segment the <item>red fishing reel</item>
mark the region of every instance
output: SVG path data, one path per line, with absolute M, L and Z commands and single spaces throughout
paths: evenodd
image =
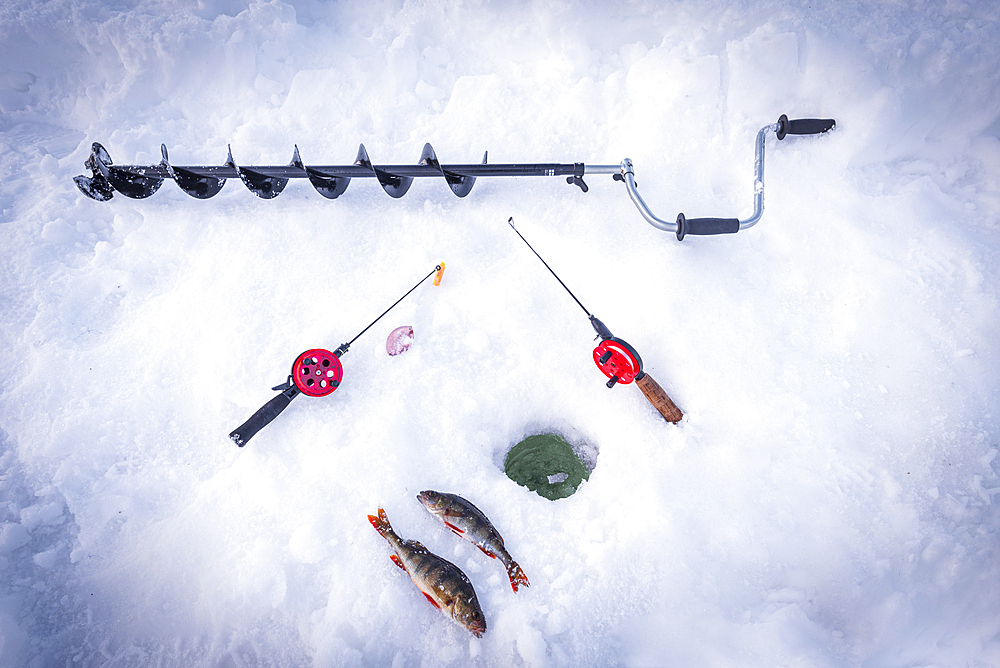
M 641 378 L 643 374 L 641 359 L 636 350 L 626 342 L 615 337 L 604 339 L 593 351 L 593 357 L 596 365 L 609 379 L 607 386 L 612 388 L 616 383 L 629 384 L 637 377 Z
M 338 356 L 326 349 L 312 349 L 300 354 L 293 364 L 291 375 L 292 381 L 297 389 L 306 395 L 315 397 L 326 396 L 338 388 L 342 378 L 342 366 Z

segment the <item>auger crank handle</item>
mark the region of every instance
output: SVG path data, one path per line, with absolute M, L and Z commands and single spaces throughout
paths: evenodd
M 630 197 L 644 219 L 651 225 L 661 230 L 676 233 L 678 240 L 682 240 L 687 235 L 706 235 L 731 234 L 753 226 L 760 220 L 763 212 L 765 139 L 769 132 L 774 132 L 780 140 L 791 134 L 795 135 L 822 134 L 835 127 L 835 119 L 800 119 L 790 120 L 783 113 L 776 122 L 763 127 L 758 131 L 755 142 L 754 212 L 746 219 L 728 218 L 686 218 L 682 212 L 674 221 L 662 219 L 653 214 L 649 207 L 639 194 L 635 183 L 633 163 L 628 157 L 621 162 L 620 171 L 614 178 L 624 182 Z
M 680 212 L 676 220 L 677 229 L 676 234 L 678 240 L 682 240 L 686 234 L 697 235 L 707 235 L 730 234 L 738 232 L 740 228 L 740 221 L 735 218 L 699 218 L 687 219 L 684 214 Z
M 229 437 L 237 446 L 242 447 L 257 433 L 277 417 L 290 403 L 293 398 L 299 394 L 299 390 L 293 385 L 271 399 L 257 411 L 244 423 L 230 433 Z
M 835 119 L 811 119 L 813 118 L 789 120 L 786 115 L 782 114 L 779 118 L 776 133 L 778 139 L 782 141 L 787 134 L 797 135 L 818 134 L 824 133 L 831 129 L 835 126 Z

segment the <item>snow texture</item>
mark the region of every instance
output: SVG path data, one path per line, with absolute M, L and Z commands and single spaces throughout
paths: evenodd
M 133 0 L 4 0 L 0 19 L 0 666 L 239 666 L 1000 666 L 1000 393 L 1000 13 L 992 0 L 563 2 Z M 120 164 L 157 164 L 164 142 L 174 164 L 222 164 L 229 144 L 238 164 L 287 164 L 296 143 L 306 164 L 350 164 L 362 142 L 376 164 L 415 163 L 426 141 L 445 163 L 552 162 L 614 164 L 631 157 L 643 196 L 659 217 L 747 217 L 752 210 L 753 136 L 780 116 L 837 119 L 829 135 L 767 140 L 766 203 L 761 223 L 735 235 L 677 238 L 643 222 L 620 182 L 590 174 L 588 194 L 558 178 L 484 178 L 461 200 L 440 179 L 418 179 L 403 199 L 389 199 L 372 179 L 356 179 L 337 201 L 324 200 L 302 179 L 268 202 L 233 180 L 211 201 L 194 200 L 169 181 L 150 199 L 94 202 L 73 186 L 95 140 Z M 397 567 L 365 517 L 382 505 L 399 531 L 464 569 L 480 596 L 490 630 L 477 640 L 435 612 Z M 346 342 L 443 258 L 449 266 L 440 287 L 424 284 L 350 348 L 338 392 L 320 399 L 301 397 L 241 450 L 225 436 L 269 399 L 300 351 Z M 633 384 L 607 389 L 591 358 L 593 332 L 584 314 L 505 224 L 509 217 L 590 310 L 642 354 L 645 367 L 687 414 L 676 427 L 661 419 Z M 573 496 L 553 503 L 514 484 L 501 471 L 506 450 L 529 434 L 556 430 L 593 459 L 593 473 Z M 532 583 L 518 594 L 484 555 L 437 524 L 413 497 L 427 488 L 462 494 L 489 515 Z M 408 355 L 386 356 L 385 336 L 401 322 L 421 332 Z

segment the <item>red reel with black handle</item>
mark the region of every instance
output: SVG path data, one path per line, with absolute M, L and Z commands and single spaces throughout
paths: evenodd
M 292 365 L 291 379 L 297 389 L 307 396 L 319 397 L 328 395 L 338 388 L 343 376 L 343 369 L 339 357 L 332 352 L 324 349 L 311 349 L 301 354 Z

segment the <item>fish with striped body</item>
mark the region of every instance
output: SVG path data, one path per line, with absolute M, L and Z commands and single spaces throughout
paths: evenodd
M 394 551 L 390 558 L 395 564 L 408 573 L 413 581 L 430 603 L 446 616 L 465 628 L 478 638 L 486 632 L 486 621 L 474 589 L 468 578 L 457 566 L 430 552 L 420 542 L 401 539 L 393 530 L 383 509 L 379 507 L 377 516 L 368 515 L 368 519 L 381 536 L 388 542 Z
M 513 591 L 517 592 L 520 586 L 530 586 L 527 578 L 521 568 L 512 558 L 505 547 L 503 538 L 485 515 L 469 501 L 457 495 L 429 490 L 424 490 L 416 497 L 426 508 L 456 534 L 471 542 L 489 557 L 500 560 L 506 568 Z

